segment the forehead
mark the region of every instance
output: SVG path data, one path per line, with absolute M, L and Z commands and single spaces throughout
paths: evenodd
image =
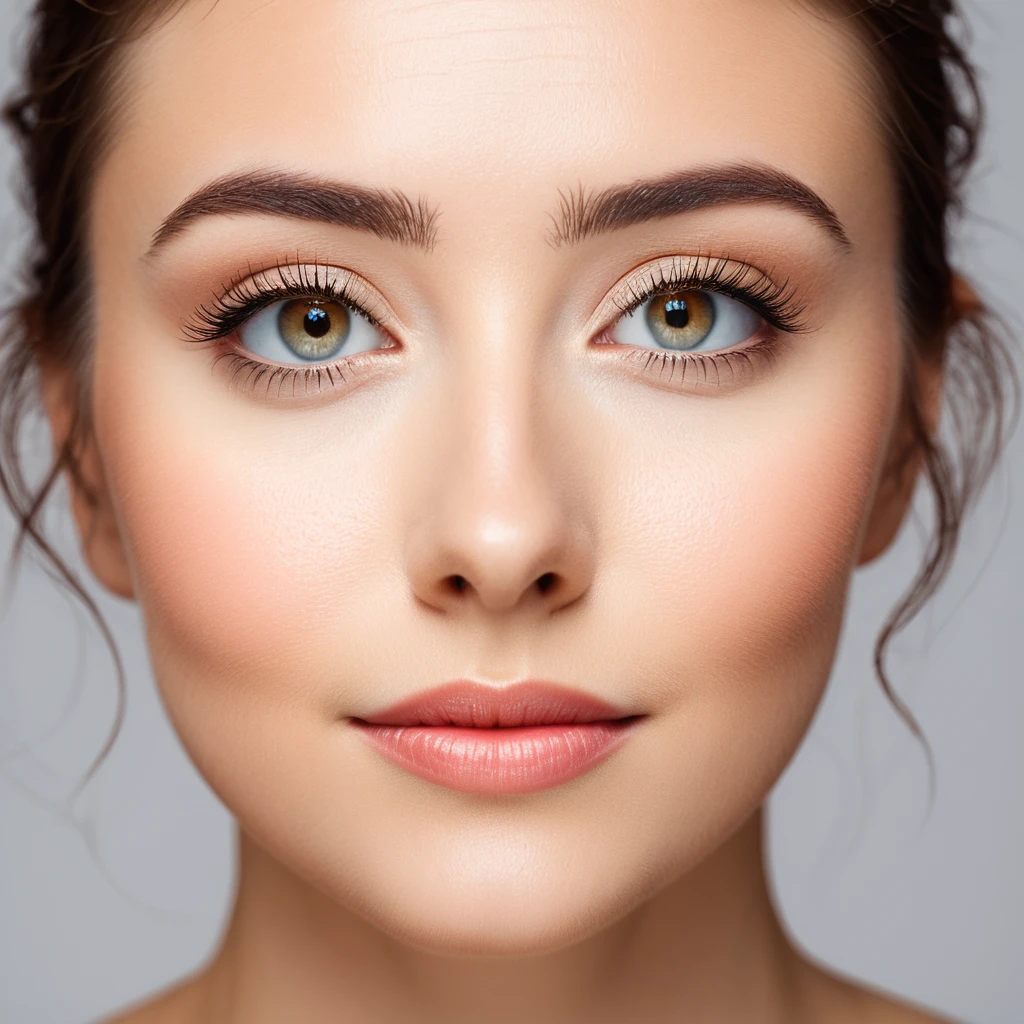
M 394 186 L 439 200 L 445 213 L 482 203 L 496 210 L 584 182 L 595 186 L 702 164 L 751 160 L 770 163 L 821 189 L 850 223 L 859 215 L 850 199 L 870 174 L 878 176 L 878 141 L 853 33 L 818 16 L 797 0 L 430 0 L 194 0 L 131 46 L 126 55 L 123 104 L 114 149 L 165 213 L 188 192 L 216 176 L 250 166 L 290 167 L 366 184 Z

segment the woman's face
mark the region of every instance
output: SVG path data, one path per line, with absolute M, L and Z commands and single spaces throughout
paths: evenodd
M 407 2 L 403 0 L 226 0 L 189 4 L 128 49 L 109 146 L 92 193 L 90 240 L 95 292 L 94 434 L 118 531 L 90 549 L 99 576 L 140 601 L 157 680 L 172 720 L 198 768 L 251 836 L 289 869 L 391 934 L 427 948 L 494 952 L 551 948 L 606 925 L 703 860 L 753 813 L 794 752 L 827 682 L 850 574 L 865 549 L 897 414 L 902 366 L 896 287 L 894 197 L 856 41 L 847 29 L 785 0 Z M 385 752 L 362 722 L 407 698 L 459 679 L 497 688 L 526 680 L 548 680 L 612 705 L 616 741 L 575 770 L 489 789 L 487 768 L 441 781 Z M 170 215 L 217 178 L 221 186 Z

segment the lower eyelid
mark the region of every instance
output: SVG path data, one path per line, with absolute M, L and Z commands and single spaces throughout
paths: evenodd
M 594 345 L 608 353 L 601 358 L 615 359 L 639 376 L 680 389 L 711 389 L 722 387 L 730 389 L 751 383 L 774 369 L 785 345 L 784 336 L 766 323 L 753 342 L 727 349 L 702 353 L 641 348 L 620 343 L 609 337 L 613 324 L 594 339 Z
M 389 344 L 377 349 L 357 353 L 324 363 L 288 364 L 257 358 L 229 338 L 219 339 L 211 366 L 215 371 L 219 368 L 227 378 L 228 386 L 254 395 L 258 398 L 269 400 L 309 397 L 337 388 L 350 391 L 371 376 L 370 371 L 379 367 L 382 353 L 398 352 L 402 347 L 388 334 Z

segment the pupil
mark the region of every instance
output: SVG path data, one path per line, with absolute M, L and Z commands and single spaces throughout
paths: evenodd
M 690 320 L 690 315 L 685 300 L 681 299 L 672 299 L 665 303 L 664 312 L 666 323 L 671 327 L 675 329 L 681 329 L 687 327 Z
M 304 319 L 304 328 L 307 334 L 315 338 L 323 337 L 331 328 L 331 323 L 329 314 L 321 308 L 313 306 L 308 310 Z

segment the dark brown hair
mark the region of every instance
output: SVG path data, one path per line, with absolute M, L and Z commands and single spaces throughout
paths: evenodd
M 949 231 L 962 208 L 965 179 L 976 157 L 983 110 L 975 73 L 963 47 L 964 26 L 953 0 L 807 0 L 820 15 L 847 20 L 860 35 L 877 85 L 879 112 L 887 132 L 901 211 L 900 274 L 908 359 L 903 392 L 904 418 L 909 435 L 906 459 L 919 459 L 934 500 L 934 527 L 921 568 L 878 636 L 874 664 L 887 695 L 915 734 L 924 741 L 919 726 L 888 680 L 883 662 L 889 641 L 919 610 L 949 570 L 964 515 L 993 468 L 1019 395 L 1001 324 L 984 305 L 955 300 L 955 280 L 949 261 Z M 84 234 L 90 187 L 122 89 L 117 56 L 124 44 L 179 8 L 185 0 L 106 0 L 102 9 L 80 0 L 39 0 L 34 9 L 23 84 L 2 111 L 21 148 L 29 209 L 36 230 L 26 283 L 11 312 L 0 382 L 0 485 L 20 527 L 13 554 L 15 559 L 30 540 L 60 581 L 82 600 L 98 622 L 115 658 L 120 695 L 118 719 L 107 743 L 85 777 L 86 782 L 110 748 L 123 715 L 123 673 L 111 635 L 90 596 L 43 536 L 39 520 L 47 495 L 64 472 L 81 485 L 75 466 L 89 431 L 88 372 L 80 372 L 79 400 L 72 428 L 41 483 L 30 484 L 18 459 L 19 438 L 39 392 L 39 366 L 54 362 L 87 370 L 90 341 L 89 271 Z M 943 360 L 951 443 L 944 445 L 927 427 L 913 369 L 915 359 Z

